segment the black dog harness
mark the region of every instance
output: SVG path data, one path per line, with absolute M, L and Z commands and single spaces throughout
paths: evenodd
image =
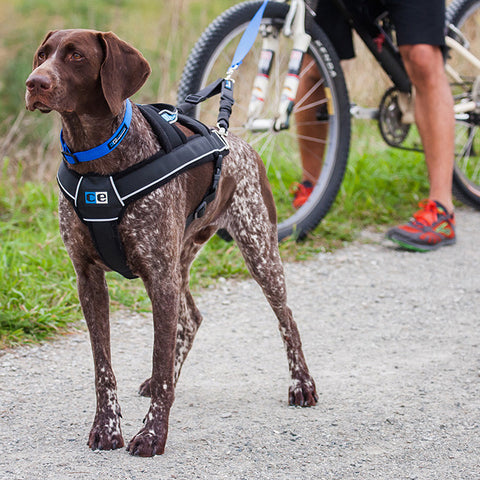
M 66 163 L 92 160 L 75 157 L 84 153 L 72 154 L 62 139 L 64 159 L 57 174 L 57 180 L 63 194 L 73 206 L 78 216 L 88 227 L 99 255 L 107 266 L 127 278 L 136 278 L 127 265 L 125 252 L 118 231 L 118 226 L 127 207 L 131 203 L 163 185 L 185 171 L 208 162 L 213 162 L 215 166 L 212 184 L 199 205 L 186 221 L 187 226 L 195 219 L 203 216 L 207 205 L 215 196 L 220 176 L 223 157 L 228 154 L 228 145 L 222 135 L 198 121 L 180 113 L 174 106 L 164 104 L 138 105 L 158 139 L 162 150 L 150 157 L 124 171 L 108 176 L 91 174 L 80 175 L 67 167 Z M 115 148 L 126 135 L 129 125 L 127 100 L 126 117 L 111 139 L 100 146 L 104 151 L 101 157 Z M 195 134 L 187 138 L 175 122 L 177 122 L 186 127 Z

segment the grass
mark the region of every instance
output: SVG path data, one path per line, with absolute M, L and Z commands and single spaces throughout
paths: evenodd
M 71 286 L 76 284 L 73 271 L 65 257 L 59 236 L 56 218 L 53 213 L 57 207 L 54 189 L 41 187 L 37 184 L 26 183 L 12 193 L 11 184 L 3 179 L 0 185 L 0 224 L 1 228 L 0 265 L 0 302 L 1 306 L 0 319 L 0 342 L 6 344 L 43 339 L 58 331 L 66 328 L 72 315 L 78 316 L 74 292 Z
M 18 182 L 18 186 L 12 188 L 12 180 L 6 173 L 8 165 L 4 165 L 0 188 L 0 348 L 49 338 L 76 325 L 81 316 L 76 293 L 75 275 L 58 233 L 57 204 L 57 187 L 52 183 Z M 406 219 L 411 213 L 415 203 L 427 194 L 426 172 L 422 157 L 417 154 L 401 152 L 385 147 L 371 123 L 355 123 L 350 159 L 345 179 L 332 210 L 307 240 L 299 244 L 288 240 L 282 243 L 281 251 L 284 261 L 296 261 L 308 259 L 317 252 L 333 250 L 353 240 L 363 228 L 385 229 L 385 225 Z M 247 273 L 242 259 L 236 246 L 214 237 L 198 257 L 192 270 L 192 286 L 196 289 L 213 284 L 221 277 L 245 277 Z M 112 272 L 107 277 L 114 308 L 120 306 L 142 311 L 149 311 L 149 302 L 140 280 L 127 281 Z
M 57 188 L 53 180 L 59 162 L 58 143 L 59 122 L 57 116 L 26 113 L 23 106 L 24 82 L 30 71 L 33 53 L 48 29 L 81 27 L 115 31 L 119 36 L 139 47 L 152 66 L 153 74 L 135 100 L 174 102 L 179 78 L 189 50 L 209 22 L 222 11 L 235 4 L 237 0 L 182 0 L 161 3 L 144 0 L 59 0 L 53 3 L 46 0 L 0 0 L 0 166 L 0 348 L 44 340 L 77 326 L 82 315 L 78 305 L 75 275 L 58 233 L 57 204 Z M 317 229 L 301 245 L 287 239 L 280 247 L 284 261 L 302 261 L 318 252 L 335 249 L 354 239 L 360 230 L 366 227 L 382 230 L 385 225 L 409 218 L 416 201 L 427 194 L 425 167 L 421 155 L 392 150 L 384 145 L 373 123 L 354 123 L 352 148 L 346 177 L 333 208 Z M 199 256 L 192 270 L 193 289 L 215 284 L 219 277 L 247 276 L 243 261 L 236 246 L 214 237 Z M 107 276 L 113 307 L 148 311 L 151 307 L 140 280 L 128 281 L 113 273 Z M 349 84 L 354 99 L 365 105 L 365 82 L 358 82 L 363 92 L 354 92 L 355 85 Z M 369 71 L 362 62 L 360 70 L 355 70 L 350 78 L 358 78 L 358 72 Z
M 6 156 L 10 158 L 8 174 L 14 175 L 17 169 L 26 166 L 23 177 L 32 180 L 47 180 L 53 177 L 57 166 L 57 162 L 45 162 L 46 158 L 58 158 L 58 138 L 59 122 L 55 115 L 25 114 L 24 103 L 25 81 L 31 70 L 33 54 L 49 30 L 68 28 L 89 28 L 104 31 L 112 30 L 121 38 L 138 47 L 152 67 L 152 74 L 140 93 L 133 98 L 138 102 L 153 102 L 158 101 L 175 103 L 178 84 L 188 53 L 209 22 L 222 11 L 238 2 L 231 0 L 214 0 L 207 2 L 200 0 L 177 0 L 169 2 L 153 2 L 146 0 L 58 0 L 54 2 L 46 0 L 0 0 L 0 162 Z

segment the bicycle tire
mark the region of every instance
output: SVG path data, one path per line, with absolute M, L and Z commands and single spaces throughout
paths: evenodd
M 350 118 L 348 94 L 340 62 L 334 48 L 320 27 L 313 22 L 307 22 L 307 32 L 312 38 L 308 52 L 322 75 L 322 88 L 327 87 L 331 95 L 326 100 L 329 113 L 327 121 L 325 116 L 317 121 L 324 124 L 326 150 L 323 159 L 322 172 L 307 202 L 297 210 L 293 210 L 291 195 L 288 190 L 291 181 L 302 174 L 296 137 L 292 125 L 289 130 L 263 132 L 264 140 L 247 129 L 242 129 L 241 117 L 252 92 L 251 86 L 257 73 L 257 59 L 261 49 L 261 39 L 258 35 L 256 43 L 240 67 L 235 77 L 235 102 L 230 131 L 243 137 L 257 149 L 265 164 L 276 202 L 278 218 L 278 240 L 292 235 L 298 240 L 302 239 L 320 223 L 329 210 L 340 188 L 346 167 L 350 143 Z M 234 6 L 216 18 L 204 32 L 191 51 L 183 71 L 178 92 L 178 102 L 181 103 L 188 94 L 196 92 L 226 72 L 232 59 L 234 48 L 247 25 L 262 3 L 261 1 L 248 1 Z M 289 8 L 286 3 L 268 2 L 262 22 L 280 28 L 283 24 Z M 287 57 L 291 50 L 279 48 L 277 64 L 271 77 L 271 93 L 284 81 L 274 77 L 289 60 L 284 61 L 282 52 L 288 52 Z M 212 124 L 216 117 L 215 109 L 201 105 L 191 114 L 208 124 Z M 318 111 L 319 105 L 308 106 L 308 98 L 299 109 L 314 108 Z M 301 98 L 295 108 L 303 103 Z
M 455 159 L 452 190 L 455 197 L 464 203 L 480 210 L 480 107 L 473 111 L 466 114 L 456 114 L 455 151 Z M 447 23 L 455 26 L 470 43 L 469 49 L 476 57 L 480 59 L 480 37 L 477 33 L 480 16 L 480 0 L 454 0 L 447 9 L 446 15 Z M 474 67 L 464 61 L 454 50 L 448 52 L 447 65 L 451 64 L 461 76 L 462 82 L 456 81 L 451 81 L 452 91 L 456 104 L 473 100 L 478 103 L 480 99 L 480 76 L 472 74 Z M 453 35 L 455 39 L 455 33 L 448 33 Z

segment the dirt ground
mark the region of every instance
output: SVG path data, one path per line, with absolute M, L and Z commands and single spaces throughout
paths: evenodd
M 321 397 L 318 406 L 308 409 L 287 407 L 288 375 L 286 358 L 273 315 L 254 281 L 224 281 L 196 296 L 205 318 L 177 387 L 165 455 L 147 459 L 132 457 L 124 449 L 108 452 L 91 452 L 86 444 L 95 408 L 92 362 L 87 332 L 80 332 L 40 346 L 21 348 L 0 354 L 0 480 L 175 479 L 275 479 L 367 480 L 372 479 L 480 479 L 480 362 L 479 313 L 480 277 L 480 213 L 461 208 L 457 214 L 458 244 L 427 254 L 402 252 L 385 243 L 379 235 L 367 235 L 369 243 L 359 242 L 333 254 L 320 254 L 308 262 L 286 265 L 290 304 L 302 334 L 305 354 Z M 150 400 L 138 396 L 137 388 L 150 372 L 152 327 L 149 315 L 120 312 L 112 320 L 113 359 L 123 416 L 122 431 L 127 442 L 140 428 Z

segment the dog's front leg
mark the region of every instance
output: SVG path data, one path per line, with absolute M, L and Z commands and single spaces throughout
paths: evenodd
M 109 300 L 107 287 L 103 270 L 91 265 L 83 267 L 76 266 L 79 297 L 82 308 L 89 330 L 94 362 L 96 395 L 96 414 L 89 437 L 88 446 L 94 450 L 109 450 L 124 447 L 124 442 L 120 426 L 121 413 L 117 397 L 116 382 L 111 362 L 109 315 Z
M 151 404 L 148 412 L 144 420 L 144 426 L 130 442 L 127 449 L 132 455 L 147 456 L 163 454 L 167 437 L 169 413 L 174 400 L 174 371 L 177 322 L 179 297 L 178 290 L 178 282 L 173 274 L 163 274 L 161 279 L 151 280 L 144 280 L 148 292 L 152 302 L 154 329 L 153 362 L 152 375 L 150 382 Z

